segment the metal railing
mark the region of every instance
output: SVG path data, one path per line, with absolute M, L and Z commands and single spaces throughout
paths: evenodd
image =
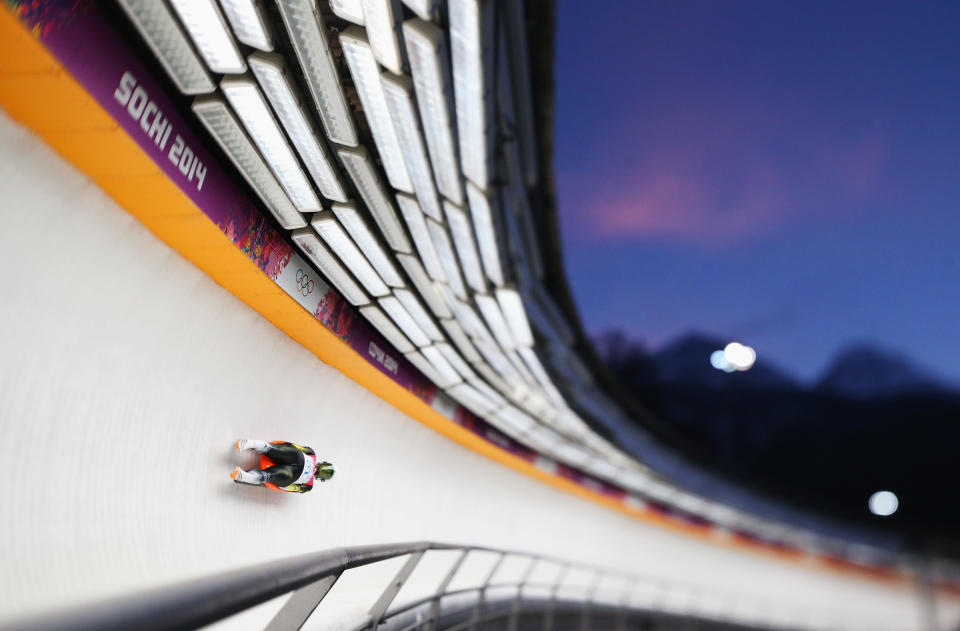
M 673 620 L 666 628 L 729 629 L 769 629 L 778 626 L 741 616 L 739 620 L 703 609 L 698 587 L 667 584 L 652 578 L 547 556 L 482 547 L 421 542 L 338 548 L 265 563 L 60 612 L 0 625 L 0 629 L 37 630 L 164 630 L 196 628 L 219 621 L 285 594 L 292 594 L 265 628 L 271 631 L 299 629 L 322 603 L 339 579 L 348 570 L 406 556 L 406 560 L 355 627 L 355 631 L 460 629 L 469 631 L 494 626 L 515 631 L 522 629 L 618 629 L 635 628 L 631 621 Z M 455 552 L 454 560 L 430 594 L 390 608 L 428 550 Z M 450 589 L 470 556 L 482 553 L 495 557 L 494 562 L 478 585 Z M 519 560 L 526 564 L 517 580 L 494 581 L 507 558 Z M 567 577 L 574 570 L 592 578 L 571 597 Z M 542 564 L 558 567 L 551 581 L 533 581 L 533 574 Z M 682 605 L 669 607 L 665 595 L 678 589 L 687 595 Z M 652 597 L 640 607 L 632 597 L 640 588 L 652 589 Z M 721 595 L 727 615 L 745 596 Z M 603 598 L 598 598 L 601 581 L 615 584 L 614 595 L 607 589 Z

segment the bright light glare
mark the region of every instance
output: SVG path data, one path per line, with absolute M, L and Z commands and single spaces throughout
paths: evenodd
M 756 360 L 757 355 L 754 349 L 738 342 L 730 342 L 724 349 L 723 353 L 726 360 L 738 371 L 745 371 L 750 369 Z
M 710 362 L 713 367 L 719 370 L 722 370 L 726 372 L 732 372 L 737 369 L 727 360 L 723 350 L 715 350 L 710 357 Z
M 885 491 L 878 491 L 872 494 L 868 502 L 869 510 L 875 515 L 886 517 L 895 513 L 899 505 L 898 497 L 892 492 L 883 490 Z

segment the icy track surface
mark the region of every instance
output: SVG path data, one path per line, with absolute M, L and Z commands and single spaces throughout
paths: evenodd
M 912 629 L 919 619 L 913 591 L 819 571 L 691 539 L 632 519 L 556 490 L 463 449 L 406 416 L 316 358 L 157 239 L 31 133 L 0 113 L 1 248 L 6 266 L 0 286 L 0 456 L 5 470 L 0 521 L 0 620 L 328 547 L 413 540 L 439 540 L 521 549 L 587 561 L 702 587 L 703 593 L 740 592 L 761 600 L 714 598 L 711 607 L 809 625 L 861 629 Z M 337 478 L 302 497 L 232 483 L 228 476 L 237 459 L 232 442 L 243 436 L 297 441 L 337 464 Z M 397 566 L 393 565 L 342 579 L 312 624 L 312 628 L 350 628 Z M 244 628 L 268 619 L 282 599 L 216 626 Z M 440 555 L 423 566 L 439 573 L 444 561 Z

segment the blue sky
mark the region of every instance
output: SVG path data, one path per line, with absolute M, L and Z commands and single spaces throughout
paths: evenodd
M 851 342 L 872 341 L 905 354 L 955 382 L 960 377 L 960 3 L 884 2 L 558 2 L 556 97 L 556 176 L 567 272 L 584 321 L 591 333 L 618 327 L 654 347 L 692 329 L 741 340 L 803 379 L 815 376 L 838 349 Z

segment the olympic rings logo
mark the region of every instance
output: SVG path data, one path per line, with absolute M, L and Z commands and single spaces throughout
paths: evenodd
M 297 286 L 302 296 L 305 297 L 312 292 L 315 286 L 314 280 L 309 278 L 309 277 L 302 269 L 298 269 L 296 277 Z

